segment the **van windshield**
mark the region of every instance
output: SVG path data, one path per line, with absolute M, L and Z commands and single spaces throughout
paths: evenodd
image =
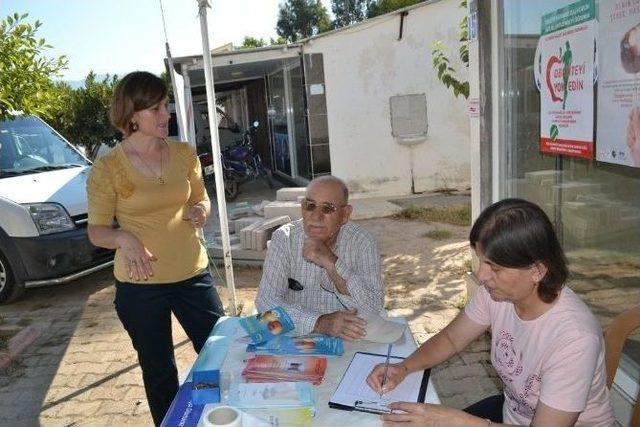
M 0 178 L 41 172 L 51 170 L 86 166 L 90 165 L 86 159 L 40 119 L 36 117 L 17 117 L 12 120 L 0 121 Z

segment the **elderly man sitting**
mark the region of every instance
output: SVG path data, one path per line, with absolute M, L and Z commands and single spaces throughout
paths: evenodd
M 336 336 L 351 340 L 362 338 L 366 332 L 366 322 L 359 314 L 366 312 L 379 313 L 383 311 L 384 287 L 381 278 L 380 261 L 376 243 L 371 234 L 349 220 L 353 208 L 348 203 L 348 189 L 342 180 L 332 176 L 322 176 L 309 183 L 302 205 L 302 219 L 285 225 L 274 232 L 267 254 L 255 304 L 259 311 L 264 311 L 276 306 L 282 306 L 294 320 L 297 333 L 302 334 L 313 332 Z

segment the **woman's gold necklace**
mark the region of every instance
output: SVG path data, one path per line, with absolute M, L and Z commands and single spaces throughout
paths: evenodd
M 158 182 L 162 184 L 166 183 L 163 177 L 163 151 L 160 152 L 160 171 L 159 176 L 144 159 L 132 143 L 130 145 L 134 152 L 141 162 L 145 167 L 153 176 L 157 178 Z

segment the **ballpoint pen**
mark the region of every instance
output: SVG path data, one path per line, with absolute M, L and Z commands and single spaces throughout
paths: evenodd
M 384 386 L 387 380 L 387 377 L 389 365 L 390 355 L 392 347 L 392 344 L 389 344 L 388 347 L 387 355 L 386 356 L 385 367 L 382 380 L 381 383 L 381 390 L 379 394 L 381 399 L 382 398 Z

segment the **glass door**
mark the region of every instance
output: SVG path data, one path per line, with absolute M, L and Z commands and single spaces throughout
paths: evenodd
M 268 112 L 272 144 L 272 153 L 275 171 L 291 177 L 293 168 L 291 166 L 290 143 L 287 108 L 286 90 L 285 81 L 285 70 L 281 69 L 268 76 L 269 93 L 268 98 Z
M 299 58 L 287 63 L 283 64 L 283 68 L 269 75 L 268 79 L 269 89 L 268 100 L 269 104 L 268 109 L 272 141 L 272 152 L 275 165 L 275 171 L 304 184 L 312 177 L 304 87 L 304 78 L 301 64 Z
M 305 100 L 304 85 L 304 78 L 301 64 L 299 62 L 292 65 L 289 71 L 290 81 L 290 93 L 293 130 L 293 144 L 295 148 L 295 155 L 297 176 L 311 181 L 312 175 L 310 157 L 310 150 L 308 134 L 307 115 L 307 109 Z

